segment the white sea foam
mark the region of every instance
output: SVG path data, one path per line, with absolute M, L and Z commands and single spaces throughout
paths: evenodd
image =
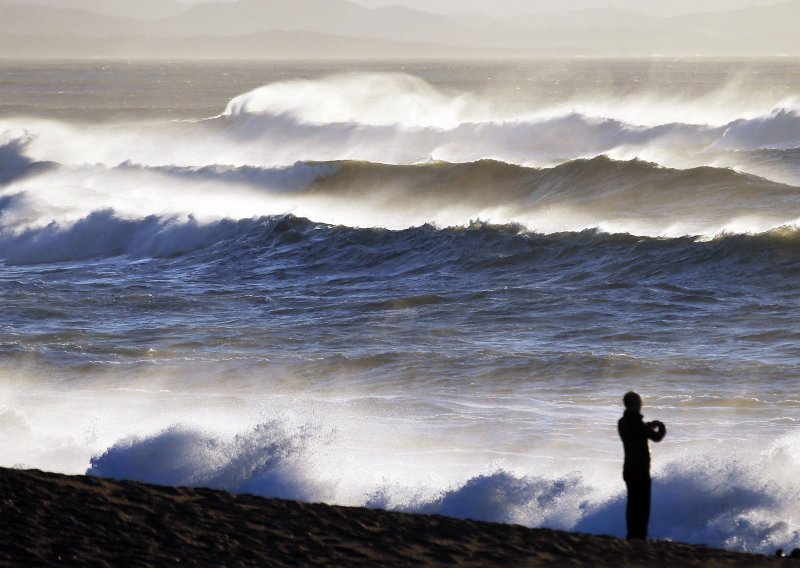
M 683 542 L 703 543 L 741 550 L 771 552 L 778 547 L 791 548 L 800 545 L 798 509 L 800 488 L 790 471 L 800 465 L 784 456 L 771 455 L 768 461 L 738 461 L 708 448 L 708 456 L 675 460 L 656 473 L 651 535 Z M 337 503 L 347 491 L 344 486 L 356 481 L 340 477 L 338 471 L 313 468 L 314 458 L 302 445 L 275 425 L 263 425 L 228 442 L 173 428 L 147 439 L 124 440 L 93 459 L 89 474 L 175 485 L 205 486 L 293 499 L 319 499 Z M 618 481 L 618 492 L 607 497 L 597 487 L 598 475 L 581 470 L 559 478 L 532 474 L 522 476 L 501 470 L 479 474 L 447 487 L 432 487 L 422 478 L 419 486 L 383 486 L 366 493 L 363 501 L 344 499 L 344 504 L 386 508 L 414 512 L 443 514 L 456 517 L 625 536 L 624 498 Z M 384 471 L 385 478 L 392 479 L 394 472 Z
M 538 400 L 526 414 L 522 396 L 488 405 L 481 393 L 472 393 L 470 411 L 437 418 L 420 411 L 412 400 L 376 402 L 352 390 L 325 397 L 306 393 L 301 398 L 279 391 L 257 396 L 213 394 L 205 389 L 222 388 L 214 372 L 182 369 L 180 381 L 130 376 L 116 379 L 136 385 L 136 389 L 109 388 L 84 380 L 78 388 L 54 384 L 41 391 L 32 366 L 24 373 L 10 374 L 0 393 L 0 434 L 8 441 L 0 452 L 0 463 L 166 484 L 211 487 L 268 496 L 381 508 L 624 536 L 624 487 L 620 474 L 622 451 L 614 429 L 615 416 L 604 397 L 591 396 L 572 410 L 555 400 Z M 765 552 L 800 546 L 800 489 L 795 473 L 800 463 L 797 432 L 791 430 L 767 442 L 736 429 L 735 450 L 717 441 L 719 434 L 732 431 L 719 421 L 718 398 L 708 397 L 682 409 L 663 399 L 652 412 L 668 421 L 671 435 L 654 449 L 654 494 L 651 534 L 655 537 Z M 762 404 L 738 409 L 740 421 L 783 412 Z M 480 436 L 474 436 L 474 420 L 480 420 Z M 180 390 L 162 390 L 162 383 Z M 578 436 L 592 431 L 591 440 Z

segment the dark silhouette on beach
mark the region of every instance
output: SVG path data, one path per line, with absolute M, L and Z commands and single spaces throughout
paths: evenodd
M 623 401 L 626 409 L 622 417 L 618 422 L 618 431 L 624 447 L 625 455 L 623 471 L 623 478 L 626 484 L 628 494 L 626 511 L 627 539 L 646 539 L 648 535 L 648 528 L 650 513 L 651 493 L 650 454 L 648 440 L 660 442 L 666 434 L 666 426 L 659 421 L 644 422 L 641 414 L 642 400 L 638 394 L 631 391 L 624 396 Z

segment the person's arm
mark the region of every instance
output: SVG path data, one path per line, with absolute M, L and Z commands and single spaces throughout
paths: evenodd
M 651 440 L 655 442 L 659 442 L 663 439 L 666 434 L 666 427 L 662 422 L 658 421 L 653 421 L 646 424 L 647 428 L 647 437 Z

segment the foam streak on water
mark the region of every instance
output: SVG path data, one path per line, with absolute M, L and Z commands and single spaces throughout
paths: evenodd
M 797 61 L 540 62 L 522 65 L 434 64 L 424 67 L 248 65 L 9 65 L 0 92 L 0 369 L 0 464 L 250 492 L 270 496 L 379 507 L 623 535 L 622 451 L 615 428 L 623 392 L 633 388 L 645 395 L 645 417 L 666 421 L 670 435 L 654 449 L 653 536 L 758 551 L 800 546 L 798 507 L 800 312 L 800 87 Z

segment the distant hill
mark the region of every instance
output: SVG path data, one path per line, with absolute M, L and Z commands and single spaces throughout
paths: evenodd
M 142 31 L 140 24 L 132 20 L 73 9 L 47 6 L 10 3 L 2 3 L 0 7 L 0 34 L 26 35 L 32 37 L 38 36 L 61 35 L 92 37 L 105 37 L 123 34 L 137 33 Z
M 710 56 L 800 54 L 796 28 L 800 18 L 800 0 L 761 7 L 669 17 L 654 16 L 628 10 L 584 9 L 561 15 L 485 18 L 463 15 L 438 15 L 403 7 L 366 8 L 349 0 L 240 0 L 233 2 L 219 0 L 188 7 L 170 0 L 0 0 L 0 57 L 155 57 L 188 58 L 211 57 L 318 58 L 335 57 L 378 58 L 509 57 L 586 55 L 591 56 L 706 55 Z
M 234 3 L 210 2 L 195 6 L 173 17 L 162 20 L 153 30 L 157 33 L 166 37 L 203 35 L 208 36 L 230 36 L 254 33 L 267 30 L 300 30 L 339 35 L 398 41 L 418 41 L 468 45 L 475 35 L 470 28 L 448 16 L 435 15 L 403 7 L 392 7 L 368 9 L 348 0 L 240 0 Z
M 173 0 L 136 0 L 132 2 L 128 0 L 7 0 L 8 2 L 32 6 L 39 5 L 57 8 L 78 10 L 111 16 L 150 20 L 155 20 L 175 15 L 185 10 L 187 6 Z
M 10 57 L 26 58 L 92 58 L 99 54 L 107 58 L 146 58 L 177 59 L 189 57 L 199 59 L 278 59 L 282 60 L 349 59 L 424 59 L 433 54 L 445 58 L 476 58 L 487 55 L 486 50 L 467 49 L 435 44 L 391 41 L 349 37 L 313 32 L 279 30 L 232 37 L 197 36 L 181 38 L 152 37 L 144 39 L 137 35 L 97 38 L 76 37 L 68 35 L 49 36 L 45 42 L 38 37 L 0 33 L 0 52 Z M 497 57 L 512 57 L 519 54 L 497 49 L 487 54 Z

